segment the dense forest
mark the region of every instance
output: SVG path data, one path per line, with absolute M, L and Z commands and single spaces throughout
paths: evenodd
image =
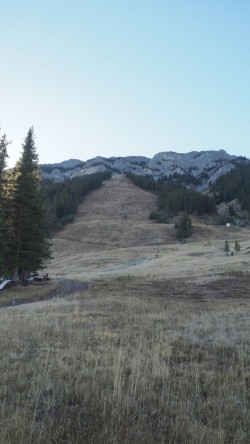
M 131 179 L 134 184 L 142 188 L 142 189 L 156 193 L 158 197 L 158 207 L 159 211 L 165 211 L 170 215 L 174 215 L 184 211 L 190 214 L 195 214 L 199 215 L 206 214 L 211 214 L 216 212 L 216 205 L 214 199 L 206 194 L 202 194 L 198 192 L 189 190 L 185 186 L 177 184 L 172 180 L 167 181 L 163 180 L 156 181 L 150 176 L 138 176 L 128 173 L 127 177 Z
M 250 161 L 246 160 L 241 161 L 236 163 L 235 168 L 225 175 L 220 177 L 213 186 L 211 190 L 214 195 L 216 203 L 218 204 L 222 202 L 229 202 L 237 197 L 241 205 L 242 210 L 250 211 Z
M 97 173 L 80 177 L 69 179 L 63 182 L 42 181 L 42 191 L 44 200 L 46 223 L 48 230 L 61 229 L 64 225 L 73 221 L 74 217 L 78 210 L 78 206 L 89 192 L 101 186 L 103 181 L 108 179 L 111 177 L 111 173 L 107 172 Z

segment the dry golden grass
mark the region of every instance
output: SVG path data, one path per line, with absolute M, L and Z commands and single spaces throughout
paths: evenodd
M 119 278 L 108 281 L 97 280 L 87 292 L 68 297 L 65 305 L 59 300 L 37 306 L 35 310 L 1 310 L 1 383 L 0 443 L 183 443 L 249 443 L 250 416 L 249 412 L 250 390 L 249 287 L 250 277 L 243 278 L 237 277 L 243 297 L 229 291 L 231 284 L 236 285 L 232 277 L 224 277 L 207 286 L 181 280 L 163 281 L 129 277 Z
M 7 444 L 60 443 L 75 444 L 90 443 L 96 444 L 206 443 L 226 443 L 245 444 L 249 443 L 250 417 L 250 315 L 249 231 L 245 229 L 225 231 L 225 227 L 206 226 L 196 219 L 194 239 L 183 246 L 175 243 L 173 226 L 160 226 L 149 221 L 147 216 L 155 203 L 155 197 L 136 188 L 123 177 L 117 177 L 95 192 L 82 204 L 77 221 L 55 237 L 54 261 L 49 272 L 66 277 L 74 277 L 88 282 L 89 289 L 82 293 L 79 284 L 66 286 L 56 299 L 0 309 L 1 336 L 0 443 Z M 243 251 L 228 258 L 223 251 L 225 232 L 233 245 L 234 238 L 240 241 Z M 120 215 L 120 209 L 128 215 L 126 219 Z

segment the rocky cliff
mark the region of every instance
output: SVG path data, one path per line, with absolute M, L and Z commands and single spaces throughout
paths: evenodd
M 209 151 L 193 151 L 188 153 L 162 152 L 155 155 L 152 159 L 141 156 L 115 157 L 108 158 L 100 157 L 99 156 L 84 162 L 80 160 L 73 159 L 56 164 L 51 164 L 41 165 L 42 173 L 44 178 L 56 181 L 62 181 L 69 178 L 90 174 L 97 172 L 110 171 L 114 173 L 124 173 L 129 172 L 138 175 L 148 175 L 152 176 L 156 179 L 174 177 L 178 176 L 180 179 L 188 176 L 190 185 L 198 191 L 203 191 L 216 181 L 217 178 L 225 174 L 234 167 L 237 156 L 230 155 L 223 150 L 215 151 L 211 150 Z M 192 178 L 194 179 L 192 185 Z

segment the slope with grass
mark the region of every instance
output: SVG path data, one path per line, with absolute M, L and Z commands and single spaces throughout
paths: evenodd
M 116 175 L 99 189 L 91 193 L 81 205 L 74 223 L 69 225 L 62 231 L 56 234 L 54 241 L 54 260 L 49 269 L 53 276 L 62 276 L 86 281 L 100 276 L 104 278 L 111 275 L 138 274 L 162 275 L 167 277 L 212 274 L 225 271 L 228 267 L 245 272 L 249 271 L 248 240 L 249 231 L 244 228 L 232 228 L 208 223 L 211 218 L 201 219 L 193 217 L 194 232 L 190 241 L 183 245 L 176 242 L 176 231 L 174 227 L 174 221 L 170 224 L 157 224 L 149 219 L 150 211 L 157 208 L 156 196 L 137 187 L 127 178 L 123 175 Z M 226 259 L 224 253 L 224 238 L 228 238 L 232 250 L 235 239 L 241 243 L 241 253 Z

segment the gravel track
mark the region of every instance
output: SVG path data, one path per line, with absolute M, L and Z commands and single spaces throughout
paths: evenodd
M 18 297 L 13 297 L 10 301 L 0 302 L 0 309 L 5 308 L 14 308 L 21 305 L 35 304 L 35 303 L 53 299 L 57 297 L 60 298 L 79 292 L 83 292 L 88 289 L 88 285 L 83 282 L 70 279 L 62 279 L 58 282 L 58 286 L 40 295 L 36 295 L 27 297 L 27 298 L 23 297 L 20 299 Z

